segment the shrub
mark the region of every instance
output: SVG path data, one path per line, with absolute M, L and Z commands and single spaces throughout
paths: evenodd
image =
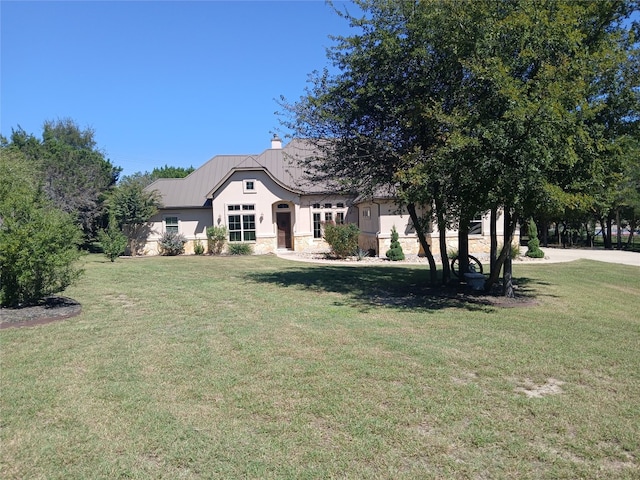
M 537 231 L 537 227 L 534 220 L 530 218 L 528 226 L 528 234 L 529 240 L 527 245 L 528 249 L 525 255 L 532 258 L 544 258 L 544 253 L 539 247 L 539 241 Z
M 358 248 L 356 254 L 357 259 L 358 261 L 362 261 L 363 259 L 368 257 L 370 256 L 370 252 L 368 250 L 364 250 L 360 248 Z
M 338 224 L 328 223 L 324 225 L 324 239 L 329 245 L 334 256 L 338 258 L 345 258 L 356 254 L 358 247 L 359 228 L 354 224 Z
M 207 240 L 208 248 L 209 253 L 213 254 L 218 255 L 223 251 L 227 238 L 227 228 L 224 226 L 211 226 L 206 229 Z
M 399 236 L 394 225 L 391 232 L 391 242 L 390 249 L 386 253 L 387 258 L 392 261 L 398 261 L 406 259 L 399 241 Z
M 195 255 L 203 255 L 205 250 L 205 249 L 202 243 L 199 239 L 198 239 L 194 241 L 194 251 Z
M 164 233 L 159 241 L 160 250 L 163 255 L 169 256 L 173 256 L 178 255 L 184 253 L 184 246 L 186 242 L 186 238 L 181 234 L 177 232 L 172 231 L 168 231 Z
M 251 255 L 253 252 L 253 248 L 251 244 L 247 243 L 230 243 L 228 247 L 229 253 L 232 255 Z
M 79 277 L 83 271 L 75 265 L 81 254 L 78 247 L 83 235 L 71 216 L 53 207 L 38 188 L 33 171 L 33 166 L 17 153 L 0 148 L 0 306 L 16 306 L 37 303 L 48 296 L 62 291 Z
M 103 253 L 112 262 L 125 252 L 128 242 L 127 236 L 117 228 L 114 221 L 110 220 L 107 229 L 100 230 L 98 233 L 98 238 L 101 244 Z

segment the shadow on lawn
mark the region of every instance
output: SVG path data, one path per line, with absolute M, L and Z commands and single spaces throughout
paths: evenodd
M 487 294 L 483 292 L 474 292 L 464 285 L 434 286 L 429 285 L 429 270 L 416 268 L 372 267 L 360 268 L 348 267 L 314 266 L 301 268 L 289 268 L 275 271 L 247 273 L 246 278 L 250 281 L 275 284 L 286 288 L 293 287 L 341 294 L 350 298 L 354 305 L 364 311 L 376 306 L 384 306 L 405 309 L 423 309 L 428 312 L 446 308 L 464 308 L 468 310 L 485 310 L 489 307 L 512 307 L 532 305 L 536 304 L 531 279 L 521 278 L 517 279 L 519 289 L 517 299 L 507 299 L 499 295 L 497 291 Z M 345 304 L 336 301 L 336 305 Z

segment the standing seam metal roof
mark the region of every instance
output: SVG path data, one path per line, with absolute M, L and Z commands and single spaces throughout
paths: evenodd
M 195 207 L 203 207 L 207 200 L 207 194 L 234 169 L 252 169 L 259 170 L 264 169 L 279 182 L 295 191 L 303 191 L 308 194 L 325 192 L 326 188 L 321 185 L 310 186 L 304 182 L 304 170 L 294 162 L 296 158 L 312 156 L 315 152 L 311 144 L 302 140 L 293 140 L 282 149 L 268 149 L 257 155 L 219 155 L 212 158 L 185 178 L 167 179 L 159 179 L 146 187 L 147 191 L 157 190 L 161 195 L 164 208 Z

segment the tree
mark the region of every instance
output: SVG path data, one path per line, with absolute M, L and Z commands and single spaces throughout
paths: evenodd
M 126 251 L 128 240 L 127 236 L 117 227 L 115 219 L 111 214 L 109 220 L 107 229 L 101 229 L 98 233 L 98 237 L 105 255 L 112 262 Z
M 94 129 L 89 128 L 81 129 L 71 118 L 54 121 L 45 121 L 43 126 L 42 141 L 20 128 L 12 131 L 9 147 L 21 151 L 33 169 L 37 172 L 44 192 L 55 207 L 70 214 L 81 227 L 84 233 L 84 244 L 95 238 L 104 213 L 103 201 L 107 192 L 115 185 L 121 169 L 113 166 L 102 151 L 97 148 Z
M 386 253 L 387 258 L 392 261 L 397 261 L 404 260 L 405 256 L 403 252 L 401 244 L 399 242 L 399 236 L 394 225 L 391 231 L 391 238 L 390 249 Z
M 106 200 L 109 213 L 118 229 L 124 232 L 129 240 L 129 250 L 134 254 L 139 253 L 140 245 L 145 244 L 141 240 L 148 235 L 148 221 L 158 210 L 161 205 L 160 197 L 157 191 L 145 191 L 145 179 L 135 176 L 123 179 L 111 193 Z
M 538 233 L 536 224 L 534 220 L 530 219 L 528 223 L 528 249 L 526 253 L 526 257 L 537 258 L 544 258 L 544 252 L 540 249 L 539 244 Z
M 183 167 L 174 167 L 166 165 L 163 167 L 156 167 L 150 172 L 146 171 L 144 172 L 137 172 L 131 175 L 123 177 L 119 180 L 122 182 L 139 182 L 144 188 L 160 178 L 183 178 L 187 176 L 195 170 L 193 166 L 187 168 Z
M 183 167 L 175 167 L 166 165 L 162 167 L 157 167 L 153 169 L 150 175 L 151 179 L 154 180 L 161 178 L 183 178 L 187 176 L 195 170 L 193 166 L 187 168 Z
M 81 271 L 75 264 L 80 255 L 78 245 L 81 239 L 81 232 L 70 216 L 51 205 L 44 195 L 27 159 L 17 151 L 2 147 L 0 151 L 0 304 L 4 306 L 14 306 L 37 303 L 45 297 L 62 291 L 80 276 Z
M 504 218 L 504 248 L 494 260 L 486 288 L 497 282 L 504 265 L 504 293 L 512 296 L 510 250 L 518 220 L 533 214 L 544 198 L 545 185 L 557 185 L 556 172 L 571 170 L 587 152 L 599 152 L 606 146 L 595 117 L 603 97 L 591 98 L 596 86 L 607 70 L 623 63 L 629 44 L 619 40 L 625 33 L 620 23 L 636 4 L 631 1 L 610 2 L 517 0 L 512 2 L 440 0 L 413 2 L 390 2 L 383 0 L 356 1 L 364 14 L 360 17 L 343 14 L 360 32 L 352 36 L 337 38 L 338 44 L 328 54 L 341 72 L 331 76 L 327 71 L 313 75 L 305 96 L 295 103 L 281 103 L 290 116 L 283 124 L 295 133 L 314 142 L 322 154 L 302 162 L 315 180 L 333 181 L 336 187 L 364 192 L 389 192 L 406 205 L 414 225 L 422 224 L 414 211 L 417 203 L 431 207 L 440 226 L 452 223 L 459 228 L 460 256 L 465 261 L 469 221 L 480 213 L 502 209 Z M 430 260 L 432 282 L 436 268 L 427 245 L 425 252 Z M 417 235 L 425 247 L 420 229 Z M 584 161 L 599 159 L 593 155 Z

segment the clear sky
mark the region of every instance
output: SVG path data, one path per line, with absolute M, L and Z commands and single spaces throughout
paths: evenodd
M 325 49 L 332 45 L 329 35 L 349 34 L 349 25 L 321 0 L 259 1 L 197 1 L 187 2 L 155 1 L 93 1 L 39 2 L 2 0 L 0 4 L 1 46 L 0 131 L 6 138 L 19 126 L 40 138 L 44 120 L 71 118 L 81 126 L 95 129 L 98 147 L 104 150 L 113 164 L 123 168 L 123 176 L 164 166 L 198 167 L 214 155 L 258 153 L 269 147 L 272 134 L 281 130 L 275 112 L 280 109 L 276 101 L 281 95 L 294 101 L 303 94 L 309 72 L 329 66 Z

